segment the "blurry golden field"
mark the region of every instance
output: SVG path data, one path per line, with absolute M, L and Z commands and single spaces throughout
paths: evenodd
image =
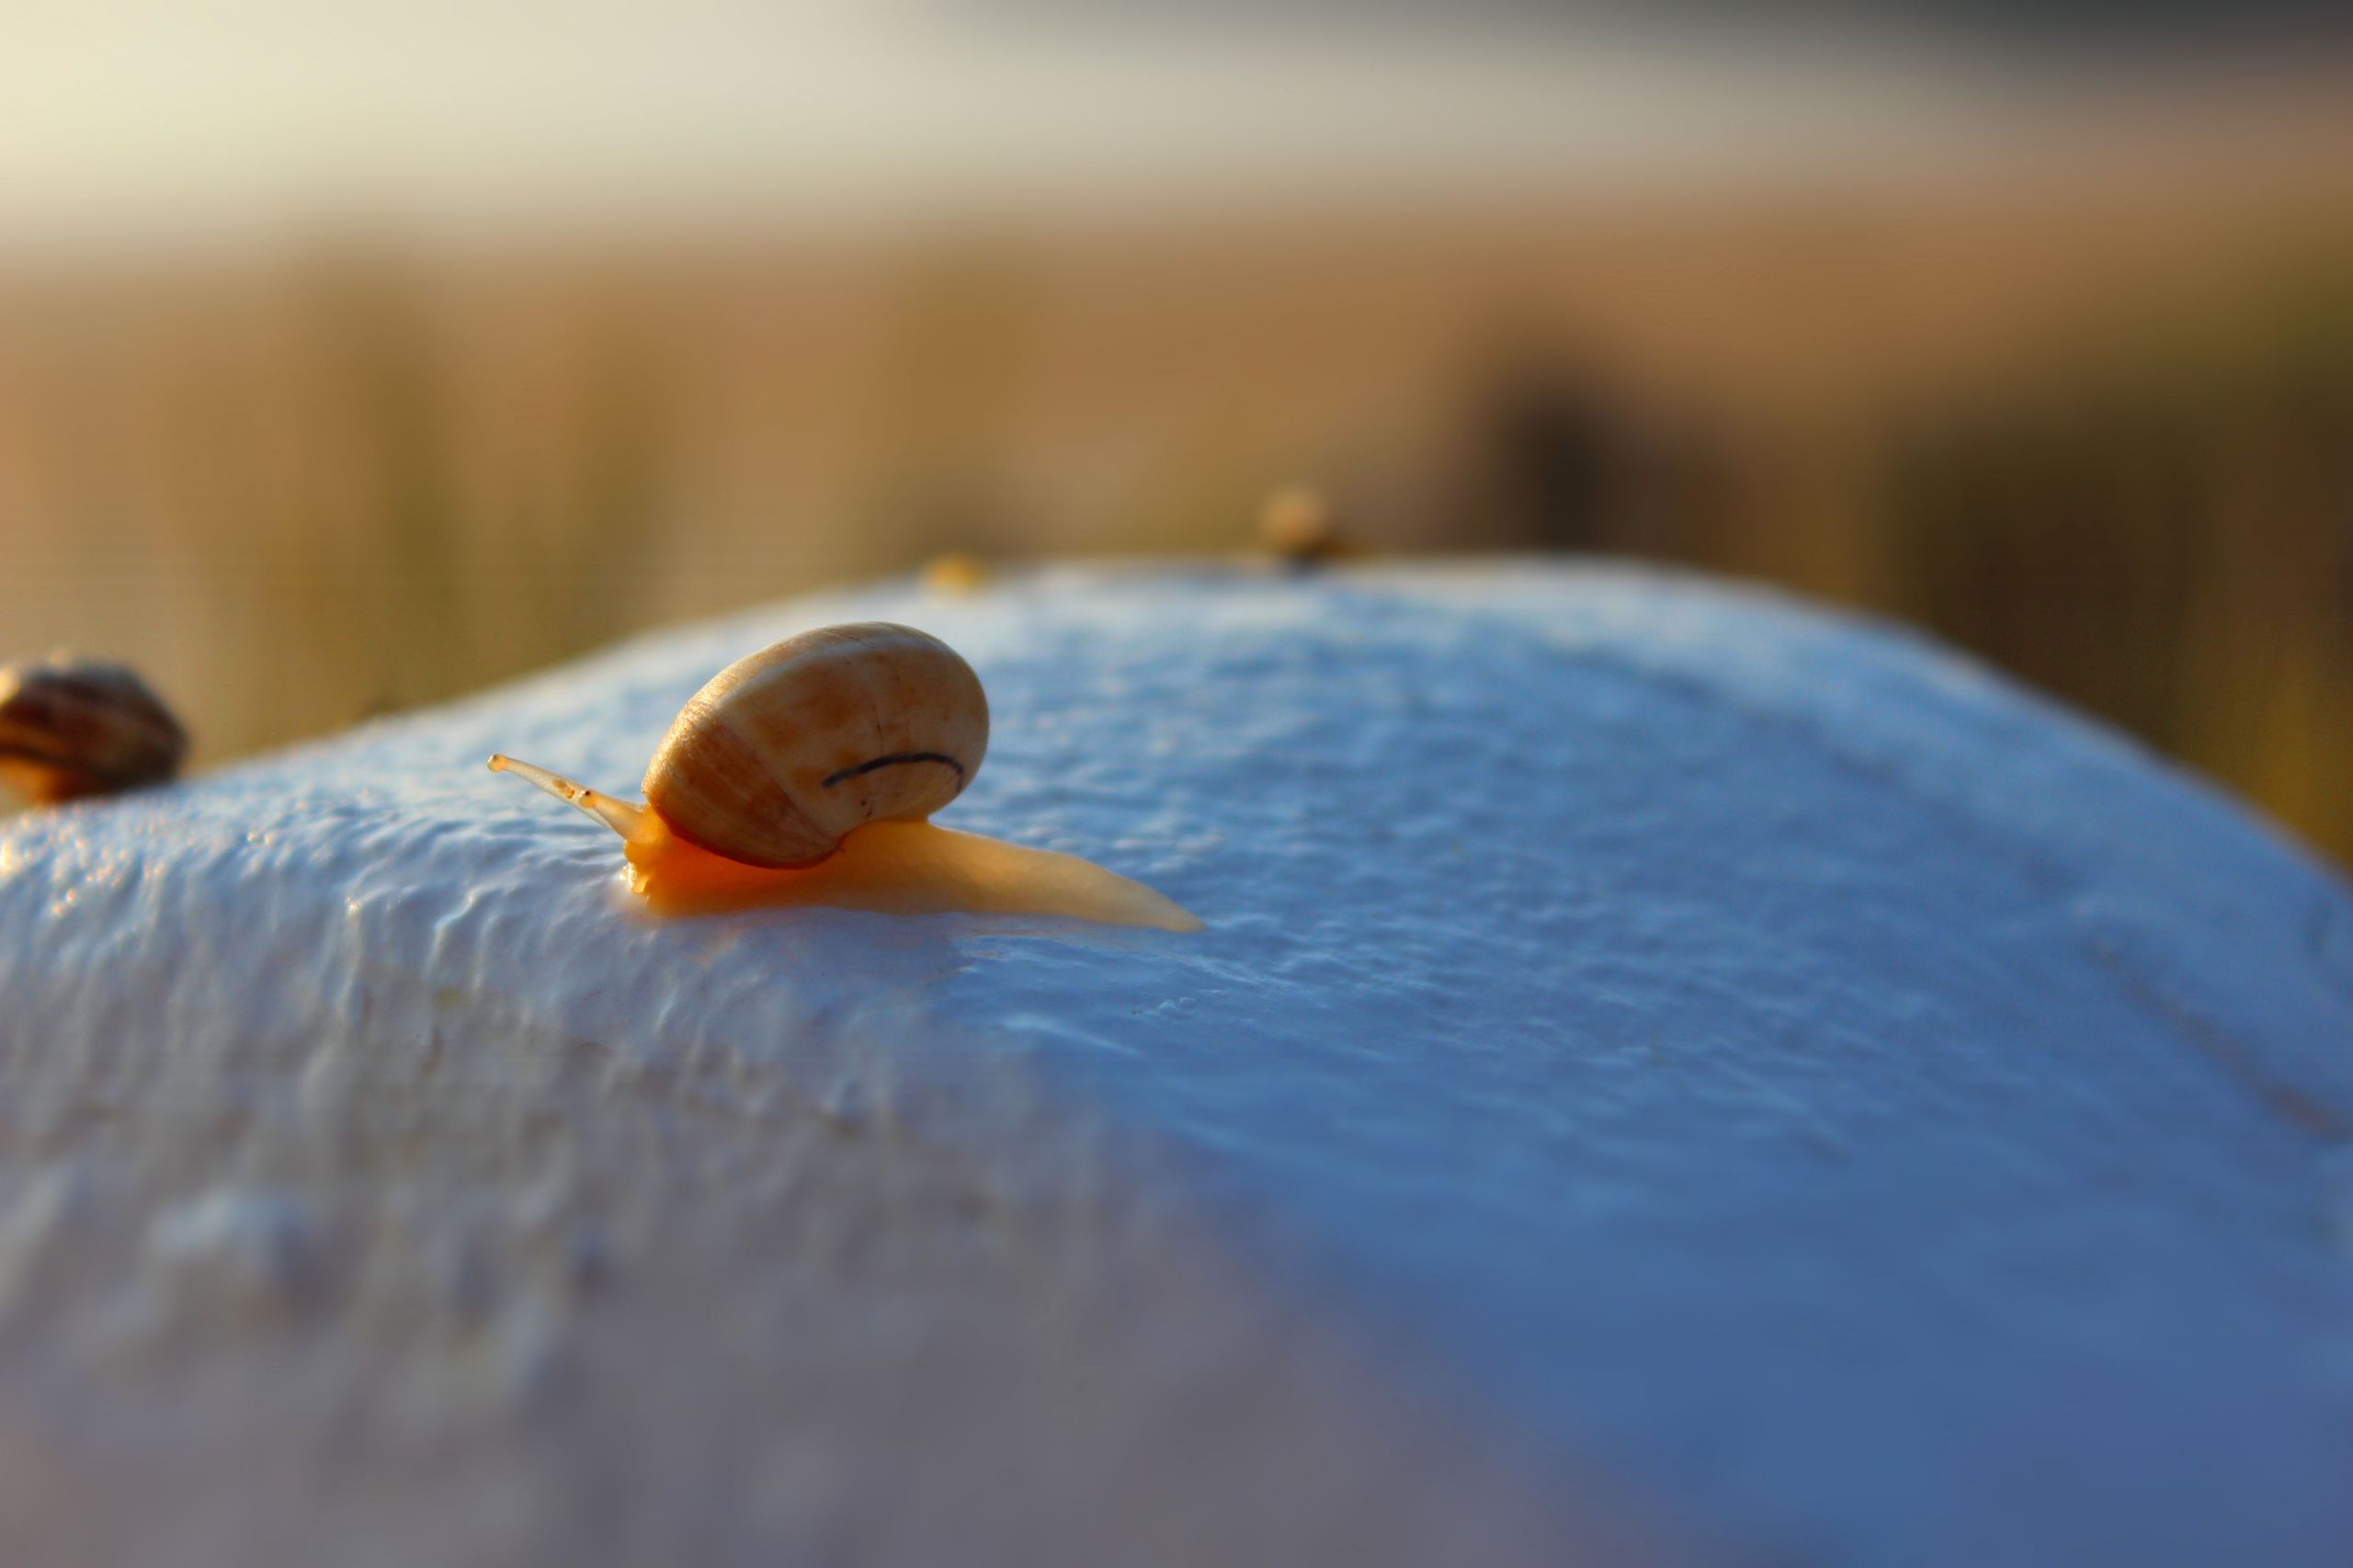
M 17 260 L 0 277 L 0 642 L 21 653 L 61 644 L 134 661 L 183 709 L 206 763 L 473 688 L 654 624 L 914 566 L 949 549 L 996 559 L 1245 548 L 1261 496 L 1289 482 L 1321 487 L 1357 541 L 1382 552 L 1528 550 L 1639 554 L 1764 581 L 1918 621 L 2229 781 L 2320 846 L 2353 858 L 2353 201 L 2344 144 L 2256 179 L 2164 189 L 1853 190 L 1748 202 L 1594 201 L 1549 212 L 909 233 L 790 242 L 422 251 L 353 239 L 269 262 Z

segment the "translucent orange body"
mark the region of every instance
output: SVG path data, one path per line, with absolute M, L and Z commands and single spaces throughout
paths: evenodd
M 804 868 L 764 869 L 728 859 L 678 837 L 654 812 L 584 787 L 532 766 L 499 755 L 491 760 L 492 770 L 515 772 L 606 824 L 624 838 L 630 886 L 657 915 L 691 916 L 775 906 L 828 906 L 899 914 L 966 913 L 1058 916 L 1181 932 L 1202 929 L 1201 921 L 1154 890 L 1074 856 L 1015 846 L 1001 840 L 937 827 L 926 821 L 881 820 L 849 833 L 832 854 Z
M 773 869 L 751 867 L 714 855 L 674 835 L 659 817 L 648 812 L 626 842 L 630 885 L 657 914 L 700 915 L 768 906 L 817 905 L 908 914 L 962 912 L 1060 916 L 1176 931 L 1200 930 L 1200 921 L 1155 891 L 1074 856 L 1020 846 L 1001 840 L 941 828 L 924 821 L 877 821 L 850 833 L 833 855 L 807 868 Z

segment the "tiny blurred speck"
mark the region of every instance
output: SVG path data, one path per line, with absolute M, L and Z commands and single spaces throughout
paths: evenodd
M 1330 561 L 1346 552 L 1335 506 L 1324 492 L 1306 484 L 1289 484 L 1273 492 L 1260 508 L 1259 540 L 1264 548 L 1280 561 L 1294 567 L 1305 567 Z
M 926 586 L 935 593 L 950 596 L 963 596 L 977 593 L 988 585 L 993 574 L 987 562 L 975 554 L 962 551 L 950 551 L 934 557 L 925 566 L 923 576 Z

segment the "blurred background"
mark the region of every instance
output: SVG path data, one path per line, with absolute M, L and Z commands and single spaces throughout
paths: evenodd
M 188 6 L 0 2 L 0 650 L 70 647 L 141 665 L 191 722 L 204 763 L 469 690 L 650 626 L 966 553 L 986 560 L 1252 550 L 1272 495 L 1281 526 L 1319 518 L 1369 554 L 1521 551 L 1643 557 L 1772 584 L 1914 621 L 2224 779 L 2343 861 L 2353 846 L 2353 14 L 2285 0 L 1926 0 L 1883 6 L 1073 5 L 967 2 Z

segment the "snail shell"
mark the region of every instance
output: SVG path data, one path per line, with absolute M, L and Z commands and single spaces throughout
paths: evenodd
M 889 623 L 860 623 L 812 631 L 779 642 L 726 667 L 688 702 L 654 754 L 643 779 L 648 806 L 682 839 L 731 860 L 763 868 L 805 866 L 828 856 L 852 829 L 879 819 L 926 819 L 959 795 L 981 766 L 988 737 L 988 708 L 978 676 L 954 650 L 922 631 Z
M 50 659 L 0 666 L 0 776 L 32 801 L 49 803 L 165 782 L 176 775 L 188 751 L 188 734 L 160 699 L 130 668 L 53 654 Z

